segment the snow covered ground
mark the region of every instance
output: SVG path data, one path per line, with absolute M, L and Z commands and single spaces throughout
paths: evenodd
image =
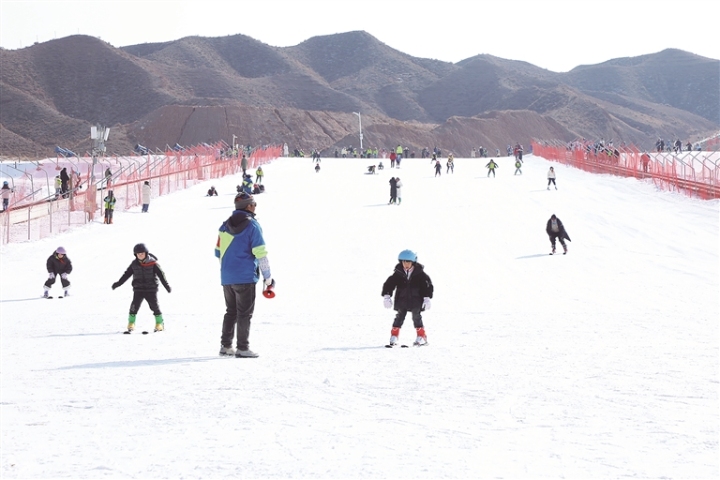
M 258 359 L 219 358 L 218 351 L 224 305 L 214 250 L 218 226 L 231 214 L 237 176 L 216 180 L 152 201 L 149 213 L 117 211 L 114 225 L 91 224 L 57 237 L 2 247 L 1 307 L 1 477 L 8 478 L 717 478 L 719 474 L 719 201 L 705 202 L 666 192 L 633 179 L 596 175 L 528 156 L 521 176 L 513 176 L 512 158 L 501 158 L 497 178 L 486 177 L 485 159 L 456 159 L 455 173 L 436 178 L 428 160 L 406 159 L 399 170 L 387 168 L 373 176 L 364 174 L 368 159 L 324 159 L 317 175 L 310 159 L 279 159 L 265 166 L 267 193 L 258 196 L 257 218 L 263 227 L 278 296 L 271 300 L 258 296 L 250 340 Z M 432 308 L 424 314 L 429 347 L 386 350 L 394 312 L 384 309 L 380 288 L 404 248 L 415 249 L 436 287 Z M 111 287 L 132 260 L 132 247 L 144 241 L 165 271 L 174 291 L 158 293 L 167 331 L 148 335 L 123 335 L 131 294 L 130 282 L 112 292 Z M 71 298 L 40 300 L 47 257 L 62 245 L 73 262 Z M 568 255 L 550 256 L 545 224 L 553 212 L 563 221 L 572 240 Z M 399 176 L 403 184 L 401 206 L 388 206 L 390 176 Z M 145 303 L 138 314 L 138 329 L 151 329 L 154 318 Z M 557 170 L 558 190 L 546 191 L 546 174 L 550 164 Z M 415 334 L 408 317 L 400 342 L 411 343 Z M 221 196 L 203 197 L 211 182 Z

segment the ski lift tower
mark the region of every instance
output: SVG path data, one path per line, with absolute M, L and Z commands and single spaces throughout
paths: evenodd
M 105 142 L 107 141 L 109 137 L 110 129 L 99 125 L 97 126 L 91 126 L 91 133 L 92 147 L 91 151 L 93 164 L 91 175 L 91 183 L 95 184 L 95 167 L 97 163 L 97 157 L 104 154 L 106 150 Z

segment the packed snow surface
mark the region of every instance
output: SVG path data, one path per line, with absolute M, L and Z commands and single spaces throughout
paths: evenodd
M 310 159 L 278 159 L 264 167 L 267 192 L 257 196 L 257 218 L 263 228 L 277 294 L 271 301 L 258 294 L 250 339 L 257 360 L 218 357 L 224 302 L 214 250 L 219 225 L 231 214 L 238 176 L 213 180 L 152 201 L 148 213 L 118 205 L 113 226 L 95 222 L 56 237 L 2 247 L 1 304 L 1 477 L 8 478 L 714 478 L 718 477 L 719 203 L 657 190 L 652 184 L 632 179 L 592 174 L 528 155 L 520 175 L 514 175 L 513 158 L 500 157 L 496 178 L 486 176 L 486 159 L 455 159 L 455 173 L 436 177 L 428 159 L 405 159 L 399 168 L 365 174 L 369 159 L 323 159 L 319 174 Z M 429 347 L 386 349 L 394 312 L 383 308 L 381 286 L 396 264 L 399 251 L 413 248 L 436 286 L 431 309 L 423 314 Z M 139 310 L 137 328 L 152 333 L 124 335 L 132 290 L 129 282 L 113 292 L 111 288 L 133 259 L 132 246 L 142 241 L 156 257 L 174 290 L 158 293 L 167 331 L 152 334 L 153 317 L 146 303 Z M 62 245 L 74 264 L 70 298 L 41 300 L 46 258 Z M 553 212 L 563 221 L 572 240 L 568 254 L 551 256 L 545 224 Z M 390 177 L 401 177 L 402 205 L 388 205 Z M 546 190 L 546 172 L 551 164 L 556 168 L 558 190 Z M 409 315 L 399 340 L 410 345 L 415 335 Z M 220 196 L 204 197 L 211 183 Z

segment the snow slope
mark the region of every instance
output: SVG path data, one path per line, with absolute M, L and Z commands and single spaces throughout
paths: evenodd
M 257 218 L 263 227 L 278 296 L 270 301 L 258 295 L 250 340 L 258 360 L 217 357 L 224 305 L 214 250 L 218 226 L 231 214 L 237 176 L 216 180 L 152 201 L 149 213 L 116 211 L 114 225 L 95 223 L 57 237 L 2 247 L 1 308 L 1 476 L 8 478 L 718 478 L 719 230 L 719 205 L 657 190 L 636 180 L 591 174 L 556 164 L 558 190 L 547 191 L 545 175 L 551 162 L 529 155 L 520 176 L 513 176 L 512 158 L 501 158 L 497 178 L 486 177 L 485 159 L 456 159 L 455 174 L 435 178 L 428 160 L 406 159 L 399 170 L 387 168 L 374 176 L 364 174 L 368 159 L 323 159 L 321 173 L 315 173 L 310 159 L 282 159 L 265 166 L 267 193 L 257 197 Z M 404 248 L 415 249 L 436 287 L 432 308 L 424 314 L 429 347 L 386 350 L 394 312 L 383 309 L 380 288 Z M 132 246 L 144 241 L 165 271 L 174 291 L 158 293 L 167 331 L 148 335 L 123 335 L 131 296 L 130 282 L 113 292 L 110 287 L 133 259 Z M 62 244 L 74 263 L 71 298 L 40 300 L 46 258 Z M 545 223 L 553 212 L 563 221 L 572 240 L 568 256 L 550 256 Z M 401 206 L 387 206 L 390 176 L 399 176 L 403 184 Z M 152 329 L 153 317 L 145 303 L 138 314 L 138 329 Z M 400 335 L 404 344 L 414 339 L 410 317 Z M 211 182 L 221 196 L 203 197 Z

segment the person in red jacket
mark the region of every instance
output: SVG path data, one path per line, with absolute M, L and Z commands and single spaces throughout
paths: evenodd
M 71 273 L 73 268 L 71 260 L 67 257 L 66 250 L 62 247 L 58 247 L 47 260 L 46 265 L 48 273 L 48 278 L 44 284 L 44 298 L 52 298 L 49 294 L 51 287 L 59 276 L 64 290 L 64 295 L 68 297 L 70 284 L 67 276 Z

